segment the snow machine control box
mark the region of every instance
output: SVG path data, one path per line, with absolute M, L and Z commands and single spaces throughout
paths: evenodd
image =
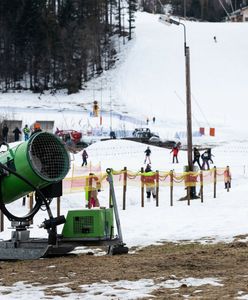
M 102 208 L 97 208 L 95 209 L 87 209 L 71 211 L 68 211 L 66 219 L 66 223 L 65 223 L 63 228 L 62 233 L 63 238 L 86 238 L 111 239 L 112 237 L 114 225 L 113 224 L 113 208 L 108 209 Z

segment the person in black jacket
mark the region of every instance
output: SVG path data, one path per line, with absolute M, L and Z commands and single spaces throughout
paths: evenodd
M 212 157 L 214 157 L 214 156 L 211 152 L 211 150 L 213 149 L 209 148 L 208 148 L 207 152 L 208 150 L 209 160 L 212 165 L 213 163 Z
M 8 138 L 8 133 L 9 129 L 6 123 L 4 123 L 2 130 L 2 137 L 4 142 L 7 142 Z
M 194 163 L 195 165 L 196 161 L 200 169 L 202 168 L 200 162 L 200 154 L 199 150 L 195 147 L 193 149 L 193 158 L 194 156 L 193 161 L 193 165 Z
M 203 162 L 202 166 L 202 170 L 205 170 L 205 165 L 207 166 L 207 170 L 208 170 L 210 169 L 209 164 L 209 154 L 207 149 L 201 156 Z
M 149 145 L 146 150 L 143 152 L 146 154 L 144 162 L 144 164 L 145 164 L 147 160 L 149 164 L 151 164 L 150 155 L 151 155 L 151 151 L 149 147 Z
M 82 161 L 82 166 L 85 166 L 83 165 L 87 166 L 87 161 L 88 155 L 85 149 L 84 149 L 82 153 L 82 157 L 83 163 Z
M 13 130 L 15 143 L 17 141 L 19 141 L 19 137 L 21 133 L 20 129 L 17 127 L 16 126 L 14 130 Z

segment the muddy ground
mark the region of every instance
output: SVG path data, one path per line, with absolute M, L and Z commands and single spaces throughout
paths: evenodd
M 183 299 L 183 295 L 189 295 L 188 299 L 235 299 L 240 291 L 248 295 L 248 245 L 242 237 L 238 237 L 234 242 L 227 244 L 222 243 L 203 245 L 199 243 L 192 243 L 176 244 L 168 243 L 158 246 L 150 246 L 137 251 L 133 254 L 114 256 L 98 256 L 87 254 L 54 258 L 42 259 L 30 261 L 0 262 L 0 276 L 2 285 L 11 286 L 14 282 L 23 281 L 43 285 L 49 285 L 59 283 L 70 282 L 68 286 L 75 292 L 82 292 L 80 285 L 101 282 L 101 280 L 116 281 L 124 279 L 134 281 L 141 279 L 154 279 L 156 282 L 173 278 L 181 279 L 189 277 L 200 278 L 213 277 L 220 280 L 223 286 L 203 285 L 199 287 L 194 287 L 183 284 L 178 289 L 159 289 L 154 292 L 155 299 Z M 63 292 L 56 292 L 48 288 L 46 292 L 48 296 L 58 294 L 63 296 Z

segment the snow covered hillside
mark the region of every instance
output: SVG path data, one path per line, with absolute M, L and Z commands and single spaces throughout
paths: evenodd
M 29 93 L 9 93 L 0 95 L 0 104 L 3 113 L 12 118 L 23 119 L 24 123 L 31 123 L 37 118 L 51 120 L 56 113 L 56 126 L 65 128 L 72 127 L 79 130 L 88 125 L 99 126 L 99 121 L 92 120 L 88 115 L 92 110 L 92 101 L 97 99 L 106 113 L 103 117 L 103 126 L 110 128 L 109 110 L 136 115 L 140 121 L 145 121 L 147 117 L 151 119 L 154 115 L 167 135 L 171 128 L 172 131 L 185 130 L 185 71 L 183 26 L 166 26 L 158 21 L 159 16 L 145 13 L 138 12 L 136 20 L 136 38 L 122 48 L 119 61 L 114 69 L 104 73 L 101 77 L 89 82 L 86 90 L 74 95 L 65 95 L 62 91 L 53 96 L 48 93 L 41 95 Z M 210 23 L 186 22 L 187 44 L 190 48 L 191 56 L 191 84 L 192 98 L 193 130 L 198 130 L 199 126 L 208 127 L 215 127 L 217 135 L 222 137 L 232 129 L 235 129 L 236 134 L 244 134 L 246 122 L 246 99 L 248 92 L 248 87 L 245 82 L 247 67 L 247 59 L 248 41 L 245 37 L 248 29 L 248 23 Z M 113 127 L 123 126 L 123 122 L 113 123 Z M 214 42 L 213 36 L 217 36 L 217 42 Z M 130 126 L 137 127 L 137 123 Z
M 234 127 L 244 128 L 246 124 L 246 108 L 246 100 L 248 92 L 248 87 L 245 83 L 247 64 L 248 41 L 244 38 L 248 30 L 248 23 L 213 23 L 183 22 L 186 26 L 187 44 L 190 48 L 191 62 L 191 74 L 192 110 L 195 120 L 201 124 L 207 126 L 206 121 L 213 127 L 218 127 L 222 125 Z M 147 115 L 155 114 L 170 124 L 170 120 L 184 121 L 185 109 L 183 102 L 185 103 L 185 74 L 183 26 L 172 25 L 168 26 L 158 22 L 158 16 L 143 13 L 138 15 L 136 32 L 137 38 L 133 43 L 124 63 L 120 69 L 118 80 L 119 98 L 130 105 L 136 110 L 140 110 Z M 217 36 L 217 42 L 214 42 L 213 36 Z
M 127 209 L 122 211 L 122 186 L 115 187 L 124 240 L 128 247 L 141 247 L 166 241 L 199 241 L 203 243 L 212 243 L 218 241 L 232 241 L 236 235 L 244 235 L 244 242 L 248 231 L 247 218 L 248 214 L 247 199 L 248 132 L 246 128 L 247 116 L 247 102 L 248 87 L 246 83 L 248 43 L 247 37 L 248 23 L 209 23 L 185 22 L 187 33 L 187 42 L 191 52 L 191 79 L 193 126 L 194 131 L 202 127 L 215 127 L 216 137 L 193 137 L 193 143 L 198 144 L 208 143 L 213 145 L 214 164 L 221 169 L 229 164 L 232 174 L 232 188 L 228 194 L 222 181 L 217 184 L 217 198 L 213 198 L 212 184 L 204 187 L 204 203 L 197 200 L 192 201 L 189 207 L 185 201 L 176 201 L 185 194 L 184 185 L 174 188 L 174 207 L 170 206 L 169 186 L 161 186 L 159 191 L 160 204 L 157 208 L 154 201 L 145 200 L 145 208 L 140 208 L 140 183 L 127 188 Z M 29 92 L 4 93 L 0 94 L 0 106 L 2 115 L 11 119 L 22 120 L 23 124 L 31 124 L 37 120 L 54 120 L 55 128 L 84 130 L 90 127 L 104 130 L 125 128 L 131 130 L 143 124 L 149 118 L 156 117 L 156 122 L 148 125 L 151 130 L 159 133 L 162 138 L 173 138 L 176 132 L 186 131 L 185 83 L 183 26 L 169 26 L 159 23 L 157 15 L 138 12 L 136 22 L 136 37 L 121 49 L 120 57 L 114 69 L 104 73 L 101 77 L 89 82 L 86 90 L 77 94 L 67 95 L 61 91 L 53 95 L 47 92 L 41 95 L 33 94 Z M 139 171 L 144 165 L 144 151 L 147 145 L 119 139 L 94 143 L 86 149 L 89 155 L 88 161 L 94 165 L 101 163 L 103 172 L 106 168 L 122 169 L 125 165 L 128 170 Z M 187 162 L 187 152 L 179 151 L 179 164 L 172 164 L 170 150 L 151 146 L 152 153 L 151 157 L 153 170 L 157 170 L 182 172 Z M 44 299 L 38 288 L 21 282 L 12 288 L 1 286 L 0 293 L 2 299 L 25 299 L 26 295 L 40 299 Z M 67 210 L 85 208 L 85 195 L 83 190 L 77 193 L 63 195 L 61 203 L 61 213 L 66 215 Z M 31 237 L 47 237 L 46 231 L 38 227 L 47 217 L 47 213 L 40 210 L 35 217 Z M 100 126 L 100 119 L 90 116 L 93 100 L 98 100 L 103 110 L 103 127 Z M 113 299 L 110 293 L 105 297 L 87 294 L 85 288 L 83 296 L 70 293 L 65 299 Z M 129 297 L 122 287 L 117 299 L 136 299 L 144 297 L 144 288 L 140 289 Z M 21 199 L 9 205 L 13 213 L 24 215 L 29 208 L 21 205 Z M 108 206 L 109 196 L 109 189 L 104 187 L 99 195 L 101 205 Z M 0 239 L 10 238 L 10 223 L 5 217 L 5 231 L 0 234 Z M 81 169 L 81 153 L 72 156 L 72 162 L 77 169 Z M 56 212 L 55 201 L 52 201 L 52 209 Z M 134 116 L 132 120 L 122 116 Z M 212 37 L 217 36 L 217 43 Z M 107 288 L 100 285 L 100 290 Z M 96 290 L 97 283 L 92 289 Z
M 138 12 L 136 22 L 136 37 L 121 49 L 120 59 L 115 68 L 88 83 L 88 88 L 79 94 L 67 95 L 61 92 L 54 95 L 47 93 L 40 95 L 27 92 L 19 93 L 6 93 L 0 94 L 0 105 L 2 113 L 12 119 L 23 120 L 23 124 L 30 124 L 36 120 L 55 120 L 55 127 L 67 129 L 72 128 L 81 130 L 89 126 L 100 128 L 100 119 L 90 116 L 93 100 L 97 99 L 102 105 L 103 111 L 103 128 L 108 129 L 112 125 L 114 129 L 126 128 L 131 129 L 141 125 L 147 118 L 157 117 L 155 124 L 149 124 L 152 131 L 157 131 L 163 137 L 174 137 L 175 133 L 186 128 L 185 87 L 183 34 L 182 26 L 166 26 L 158 21 L 159 16 L 145 13 Z M 219 167 L 230 165 L 233 172 L 233 178 L 237 185 L 244 185 L 247 174 L 248 136 L 246 129 L 246 104 L 247 86 L 245 82 L 247 63 L 248 41 L 244 37 L 248 28 L 248 23 L 210 23 L 186 22 L 187 38 L 187 43 L 191 51 L 191 73 L 192 95 L 193 130 L 198 130 L 199 126 L 216 128 L 216 137 L 209 137 L 193 138 L 193 143 L 210 143 L 217 146 L 213 150 L 215 164 Z M 121 169 L 125 166 L 130 170 L 137 171 L 143 166 L 145 145 L 124 141 L 108 141 L 94 144 L 88 148 L 89 160 L 94 164 L 101 163 L 103 170 L 108 167 Z M 152 146 L 152 165 L 153 169 L 168 171 L 173 168 L 182 173 L 184 167 L 187 163 L 187 154 L 181 150 L 179 157 L 179 164 L 175 166 L 171 162 L 171 155 L 168 150 Z M 81 152 L 74 159 L 74 163 L 80 167 L 81 161 Z M 136 122 L 120 118 L 120 115 L 136 117 Z M 217 42 L 214 41 L 213 36 L 217 36 Z M 110 110 L 114 110 L 110 119 Z M 121 115 L 113 113 L 117 110 Z M 130 198 L 138 198 L 134 194 Z

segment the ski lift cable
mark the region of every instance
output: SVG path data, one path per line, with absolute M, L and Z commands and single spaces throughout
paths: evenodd
M 230 0 L 230 4 L 231 6 L 232 12 L 234 12 L 233 3 L 232 5 L 232 0 Z
M 194 96 L 195 95 L 191 94 L 193 99 L 197 106 L 202 115 L 209 127 L 211 127 L 205 115 L 198 102 Z
M 222 0 L 219 0 L 219 2 L 222 7 L 226 13 L 229 19 L 230 19 L 230 15 L 226 9 L 222 2 Z
M 186 104 L 178 94 L 175 90 L 174 92 L 179 100 L 183 103 L 184 106 L 186 106 Z M 196 124 L 200 127 L 201 126 L 199 122 L 196 118 L 193 113 L 191 113 L 194 120 Z
M 67 121 L 65 117 L 62 109 L 60 104 L 59 100 L 55 94 L 54 95 L 57 100 L 58 105 L 61 113 L 62 113 L 62 116 L 67 127 L 68 128 L 69 128 L 68 125 Z
M 157 0 L 159 3 L 164 13 L 165 13 L 164 6 L 163 6 L 161 1 L 159 0 Z

